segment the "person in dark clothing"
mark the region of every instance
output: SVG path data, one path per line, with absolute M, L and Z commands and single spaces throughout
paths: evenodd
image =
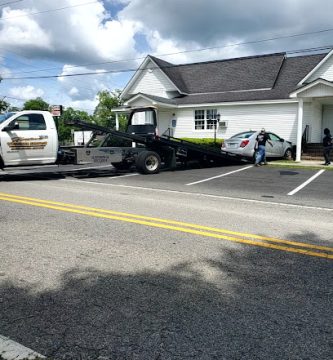
M 323 144 L 324 150 L 323 154 L 325 159 L 325 164 L 323 165 L 327 165 L 327 166 L 331 164 L 330 159 L 330 154 L 333 148 L 333 139 L 329 129 L 327 128 L 324 129 L 324 133 Z
M 255 149 L 256 153 L 255 162 L 255 166 L 259 166 L 262 164 L 267 165 L 266 160 L 265 147 L 267 141 L 272 147 L 273 145 L 268 134 L 266 133 L 265 129 L 261 129 L 260 133 L 257 135 Z

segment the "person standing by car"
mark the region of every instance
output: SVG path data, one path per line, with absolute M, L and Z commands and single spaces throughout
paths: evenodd
M 323 164 L 327 166 L 330 165 L 330 154 L 333 148 L 333 139 L 329 129 L 327 128 L 324 129 L 324 133 L 323 144 L 324 150 L 323 154 L 325 159 L 325 164 Z
M 263 127 L 258 135 L 257 134 L 255 148 L 256 153 L 255 160 L 255 166 L 259 166 L 262 164 L 266 165 L 266 153 L 265 146 L 267 141 L 272 147 L 273 145 L 269 136 L 266 132 L 264 128 Z

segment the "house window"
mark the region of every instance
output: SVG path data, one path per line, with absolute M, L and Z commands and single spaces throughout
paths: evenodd
M 217 117 L 217 109 L 210 109 L 206 110 L 195 110 L 195 130 L 212 130 L 214 129 L 214 125 Z
M 195 130 L 204 130 L 205 128 L 205 110 L 195 110 Z

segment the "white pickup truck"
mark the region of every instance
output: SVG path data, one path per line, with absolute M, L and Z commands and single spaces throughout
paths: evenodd
M 0 168 L 11 166 L 54 164 L 56 162 L 58 154 L 58 137 L 56 125 L 51 113 L 46 111 L 23 111 L 15 113 L 8 113 L 0 115 Z
M 43 111 L 28 110 L 14 113 L 8 113 L 0 115 L 0 169 L 8 171 L 15 171 L 18 167 L 22 170 L 39 167 L 43 167 L 57 163 L 61 163 L 63 153 L 59 147 L 57 127 L 51 112 Z M 123 161 L 121 148 L 110 147 L 88 148 L 76 148 L 74 147 L 66 151 L 71 154 L 70 159 L 72 165 L 94 164 L 97 165 L 109 165 Z M 65 164 L 69 163 L 67 158 Z

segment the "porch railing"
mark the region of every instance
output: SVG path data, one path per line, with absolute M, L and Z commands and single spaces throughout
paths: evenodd
M 169 137 L 173 137 L 173 129 L 169 127 L 170 128 L 168 128 L 163 132 L 161 136 Z
M 310 126 L 308 125 L 306 125 L 302 135 L 302 151 L 306 151 L 308 146 L 309 138 Z

